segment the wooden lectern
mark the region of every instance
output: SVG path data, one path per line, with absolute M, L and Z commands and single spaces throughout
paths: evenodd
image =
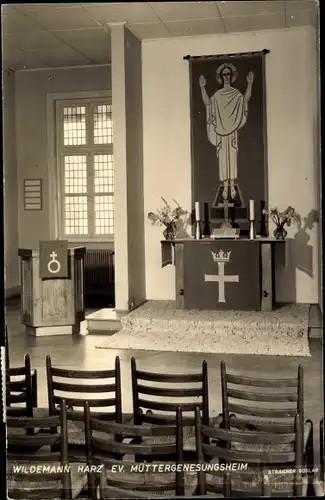
M 66 248 L 67 266 L 62 266 L 67 269 L 66 277 L 52 276 L 44 278 L 44 274 L 41 269 L 41 260 L 40 250 L 19 249 L 18 254 L 20 258 L 21 306 L 21 321 L 26 327 L 26 332 L 31 335 L 40 336 L 80 333 L 80 322 L 84 320 L 85 315 L 84 302 L 84 263 L 85 247 Z M 54 265 L 49 268 L 55 270 Z

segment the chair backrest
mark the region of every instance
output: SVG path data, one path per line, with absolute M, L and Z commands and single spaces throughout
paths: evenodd
M 325 481 L 324 470 L 324 457 L 325 453 L 324 442 L 324 432 L 323 419 L 321 419 L 319 427 L 320 439 L 320 475 L 321 481 Z
M 207 363 L 203 360 L 201 373 L 185 374 L 166 374 L 137 370 L 135 358 L 132 358 L 131 363 L 133 404 L 134 422 L 136 424 L 148 423 L 155 424 L 167 424 L 175 419 L 175 412 L 178 407 L 182 408 L 183 421 L 183 425 L 195 425 L 195 410 L 198 406 L 202 414 L 203 421 L 207 424 L 209 423 L 209 404 Z
M 38 417 L 7 417 L 7 482 L 9 498 L 30 498 L 34 499 L 57 498 L 71 498 L 71 479 L 69 470 L 68 455 L 67 422 L 66 405 L 64 399 L 60 405 L 60 414 L 54 416 Z M 53 453 L 52 446 L 60 444 L 60 449 Z M 52 433 L 52 427 L 60 427 L 60 432 Z M 27 433 L 31 429 L 40 429 L 37 433 Z M 37 467 L 37 474 L 32 473 L 32 467 Z
M 277 428 L 278 422 L 287 422 L 289 431 L 294 429 L 294 419 L 298 412 L 302 422 L 304 421 L 303 383 L 303 367 L 299 364 L 297 377 L 285 379 L 254 378 L 227 373 L 225 362 L 221 361 L 221 380 L 222 402 L 223 426 L 229 428 L 231 419 L 231 427 L 243 428 L 249 424 L 258 430 L 260 425 L 262 426 L 261 430 L 277 432 Z M 279 432 L 283 431 L 282 425 L 279 425 Z M 261 420 L 253 424 L 256 417 Z M 270 423 L 261 421 L 265 417 Z M 232 415 L 240 418 L 231 418 Z
M 5 362 L 6 374 L 10 367 L 9 349 L 8 340 L 8 332 L 7 325 L 5 325 Z
M 130 424 L 123 424 L 107 422 L 96 418 L 90 414 L 88 402 L 85 402 L 85 411 L 86 456 L 89 470 L 97 464 L 104 465 L 105 471 L 105 482 L 102 477 L 100 498 L 128 498 L 128 492 L 141 496 L 154 492 L 175 491 L 176 495 L 184 495 L 184 487 L 183 472 L 178 470 L 171 472 L 172 478 L 169 473 L 156 472 L 141 474 L 139 469 L 145 465 L 138 462 L 142 460 L 153 462 L 161 461 L 163 467 L 171 461 L 175 466 L 183 461 L 183 434 L 181 409 L 177 408 L 173 425 L 150 425 L 142 426 Z M 96 498 L 95 472 L 88 475 L 89 497 Z M 128 461 L 122 458 L 128 457 Z
M 211 427 L 202 424 L 199 410 L 196 410 L 196 427 L 197 459 L 199 463 L 206 464 L 206 468 L 201 467 L 198 475 L 199 493 L 204 495 L 209 492 L 220 493 L 226 496 L 261 496 L 264 487 L 264 496 L 271 486 L 261 480 L 264 475 L 274 474 L 275 469 L 280 469 L 278 482 L 281 481 L 281 473 L 286 467 L 294 470 L 292 484 L 285 478 L 283 488 L 280 496 L 301 496 L 308 480 L 307 475 L 304 479 L 298 471 L 303 467 L 303 428 L 299 414 L 295 415 L 295 432 L 274 433 L 255 431 L 229 430 L 218 427 Z M 232 445 L 236 443 L 245 443 L 248 447 L 247 452 Z M 229 473 L 230 468 L 230 476 L 224 478 L 224 469 Z M 253 450 L 255 444 L 262 445 Z M 267 450 L 267 444 L 271 449 Z M 257 487 L 253 486 L 257 481 Z
M 6 372 L 6 398 L 7 414 L 10 415 L 33 417 L 33 407 L 35 407 L 35 399 L 33 383 L 33 377 L 36 385 L 37 374 L 36 370 L 32 376 L 31 365 L 29 355 L 26 353 L 24 360 L 25 362 L 23 367 L 9 368 Z
M 5 367 L 7 391 L 11 389 L 9 384 L 10 380 L 10 376 L 14 377 L 19 376 L 26 376 L 26 369 L 28 369 L 28 366 L 26 366 L 26 356 L 25 359 L 25 363 L 23 367 L 14 368 L 10 368 L 9 342 L 8 337 L 8 329 L 6 324 L 5 327 Z M 31 376 L 32 394 L 32 399 L 33 401 L 32 406 L 37 408 L 37 369 L 30 369 L 30 362 L 28 363 Z
M 56 413 L 56 407 L 64 397 L 68 410 L 68 418 L 83 421 L 84 419 L 84 402 L 87 400 L 92 411 L 102 415 L 106 419 L 110 419 L 118 422 L 122 422 L 121 383 L 121 378 L 120 361 L 119 357 L 115 357 L 115 368 L 110 370 L 76 370 L 57 368 L 53 367 L 50 356 L 46 356 L 46 360 L 47 380 L 49 411 L 51 415 Z M 77 383 L 72 379 L 75 379 L 81 383 Z

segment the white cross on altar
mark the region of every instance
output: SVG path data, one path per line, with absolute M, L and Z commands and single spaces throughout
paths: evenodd
M 220 303 L 224 303 L 226 302 L 225 297 L 225 284 L 226 282 L 230 282 L 239 283 L 239 275 L 225 275 L 225 263 L 227 262 L 217 262 L 218 266 L 218 274 L 216 275 L 211 275 L 205 274 L 205 282 L 218 282 L 219 284 L 219 288 L 218 286 L 219 291 L 218 302 Z

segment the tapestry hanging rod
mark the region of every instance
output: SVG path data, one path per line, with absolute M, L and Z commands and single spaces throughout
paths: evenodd
M 183 57 L 183 60 L 196 60 L 203 59 L 201 60 L 212 59 L 216 59 L 228 57 L 248 56 L 252 56 L 260 54 L 267 54 L 271 51 L 267 49 L 263 49 L 265 50 L 253 52 L 239 53 L 228 54 L 216 55 L 196 56 L 192 56 L 188 55 Z

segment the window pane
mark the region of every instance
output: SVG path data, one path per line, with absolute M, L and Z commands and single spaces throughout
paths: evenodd
M 87 196 L 65 196 L 65 235 L 84 235 L 88 234 L 88 217 Z
M 64 172 L 65 194 L 78 194 L 87 193 L 87 162 L 86 155 L 76 155 L 72 156 L 64 156 Z
M 95 202 L 94 206 L 95 210 L 95 231 L 96 235 L 114 234 L 114 197 L 106 195 L 96 195 L 95 198 Z
M 98 105 L 93 107 L 94 134 L 94 144 L 113 144 L 113 133 L 112 110 L 112 105 Z
M 72 106 L 70 107 L 65 107 L 63 111 L 64 115 L 64 145 L 67 146 L 86 145 L 86 106 Z
M 114 193 L 114 172 L 113 155 L 104 154 L 102 155 L 94 155 L 94 185 L 95 193 Z

